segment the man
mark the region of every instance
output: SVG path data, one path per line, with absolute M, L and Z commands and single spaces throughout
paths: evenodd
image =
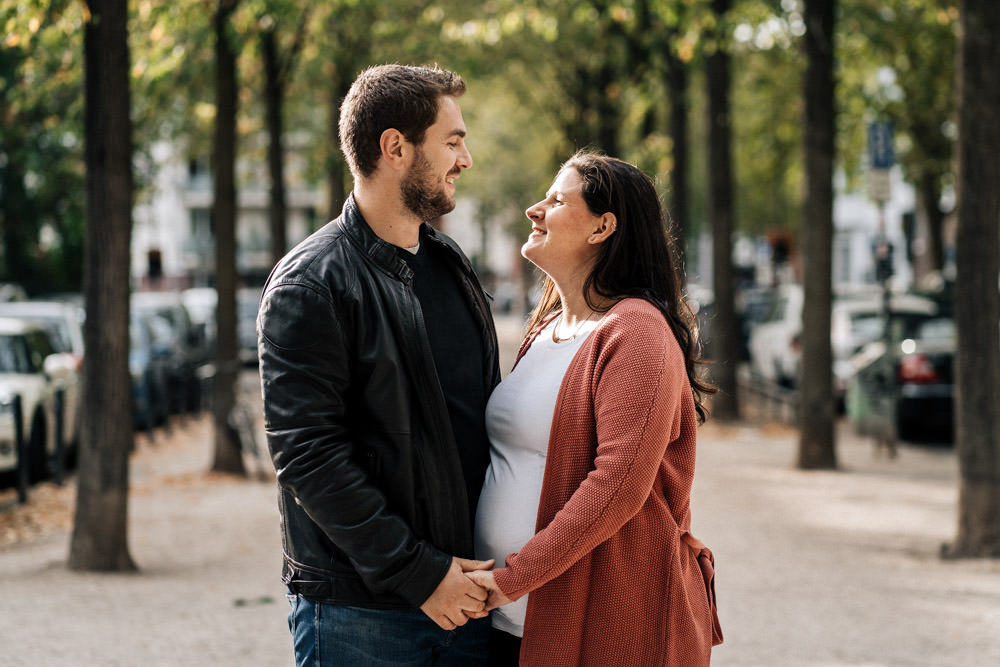
M 455 179 L 472 164 L 458 100 L 466 88 L 460 76 L 445 70 L 387 65 L 368 69 L 356 79 L 341 108 L 339 137 L 356 184 L 340 216 L 297 246 L 275 267 L 265 287 L 258 321 L 260 364 L 268 442 L 277 474 L 284 554 L 283 578 L 289 587 L 290 619 L 297 665 L 484 665 L 488 630 L 483 603 L 488 595 L 462 572 L 491 567 L 492 563 L 473 561 L 472 521 L 489 456 L 484 420 L 485 402 L 499 378 L 496 334 L 485 295 L 466 257 L 453 241 L 424 223 L 454 209 Z

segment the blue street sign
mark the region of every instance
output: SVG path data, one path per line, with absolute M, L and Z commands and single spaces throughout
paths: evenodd
M 893 130 L 892 122 L 873 122 L 868 125 L 868 150 L 871 169 L 889 169 L 894 165 Z

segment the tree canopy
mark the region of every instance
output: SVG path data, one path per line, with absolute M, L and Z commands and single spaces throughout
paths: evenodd
M 342 0 L 313 4 L 294 0 L 246 0 L 238 5 L 229 29 L 238 52 L 240 184 L 266 179 L 265 74 L 261 35 L 271 29 L 280 52 L 302 39 L 284 96 L 285 141 L 299 159 L 286 170 L 291 187 L 312 187 L 328 192 L 333 210 L 346 180 L 336 141 L 336 110 L 347 87 L 361 67 L 383 62 L 435 63 L 460 71 L 470 84 L 464 105 L 477 164 L 461 193 L 474 200 L 481 220 L 502 216 L 512 221 L 547 185 L 557 165 L 577 147 L 593 145 L 638 163 L 655 176 L 668 202 L 674 145 L 667 127 L 672 110 L 667 78 L 672 58 L 688 70 L 690 82 L 685 100 L 692 149 L 687 166 L 687 214 L 695 231 L 704 224 L 707 192 L 705 98 L 701 81 L 705 57 L 724 40 L 732 55 L 732 128 L 735 177 L 734 229 L 752 235 L 773 228 L 797 229 L 801 218 L 803 169 L 801 152 L 802 0 L 736 0 L 725 17 L 715 18 L 706 0 L 496 0 L 476 5 L 447 0 L 427 4 L 404 1 Z M 26 282 L 32 292 L 79 285 L 83 214 L 81 29 L 86 9 L 83 3 L 2 0 L 0 15 L 7 36 L 0 45 L 0 228 L 4 242 L 0 279 Z M 895 122 L 900 162 L 928 208 L 936 207 L 951 186 L 951 153 L 955 134 L 954 85 L 957 2 L 953 0 L 851 0 L 840 3 L 837 33 L 838 110 L 837 167 L 855 185 L 864 171 L 864 125 L 874 117 Z M 131 0 L 130 38 L 138 202 L 152 173 L 151 146 L 165 139 L 190 159 L 208 157 L 214 117 L 210 12 L 204 2 L 165 3 Z

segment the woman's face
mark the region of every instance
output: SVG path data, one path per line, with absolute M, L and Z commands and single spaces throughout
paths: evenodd
M 544 199 L 526 210 L 526 215 L 532 223 L 530 236 L 521 249 L 521 254 L 551 276 L 589 266 L 598 252 L 600 238 L 595 240 L 595 231 L 599 236 L 604 223 L 601 216 L 594 215 L 588 208 L 581 191 L 582 181 L 577 171 L 571 167 L 560 171 Z

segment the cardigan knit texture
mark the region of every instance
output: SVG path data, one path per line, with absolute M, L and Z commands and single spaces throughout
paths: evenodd
M 520 551 L 506 557 L 506 567 L 495 570 L 496 585 L 512 601 L 530 592 L 519 664 L 544 667 L 655 666 L 699 667 L 709 665 L 711 648 L 722 640 L 714 600 L 712 553 L 690 534 L 690 495 L 695 466 L 697 416 L 682 351 L 660 310 L 642 299 L 629 298 L 612 307 L 575 356 L 564 376 L 554 412 L 535 535 Z M 538 331 L 523 342 L 519 359 Z

